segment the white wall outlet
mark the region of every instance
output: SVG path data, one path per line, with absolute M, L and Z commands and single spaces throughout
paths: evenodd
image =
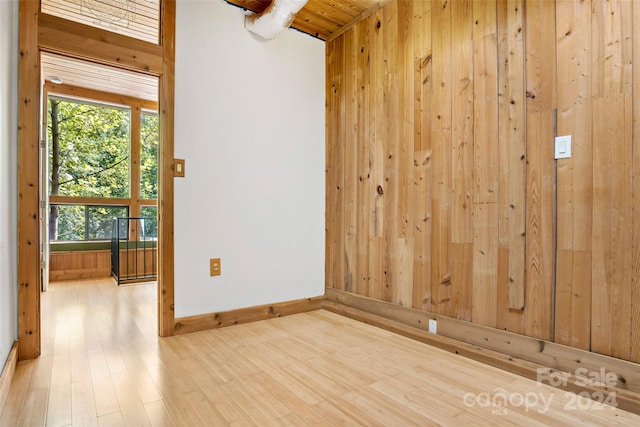
M 437 320 L 433 319 L 429 319 L 428 326 L 429 333 L 437 334 Z
M 559 136 L 555 138 L 555 159 L 570 158 L 571 156 L 571 135 L 566 135 L 564 136 Z

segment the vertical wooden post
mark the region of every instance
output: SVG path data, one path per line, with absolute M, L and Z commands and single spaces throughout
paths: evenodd
M 40 184 L 39 165 L 40 117 L 40 58 L 38 44 L 38 21 L 40 5 L 39 1 L 21 0 L 19 6 L 19 38 L 18 121 L 18 276 L 18 324 L 19 360 L 37 358 L 40 354 L 40 262 L 39 194 Z
M 130 194 L 129 217 L 140 217 L 140 180 L 141 136 L 141 105 L 131 106 L 130 113 Z M 129 223 L 129 239 L 136 242 L 140 237 L 139 223 L 133 221 Z
M 158 236 L 159 250 L 158 285 L 158 310 L 159 332 L 160 336 L 170 336 L 174 334 L 175 328 L 174 293 L 174 180 L 173 168 L 174 146 L 174 111 L 175 89 L 175 34 L 176 2 L 172 0 L 163 0 L 161 4 L 161 43 L 163 51 L 162 72 L 160 79 L 159 107 L 160 143 L 159 166 L 158 170 L 159 178 L 158 212 L 159 222 Z

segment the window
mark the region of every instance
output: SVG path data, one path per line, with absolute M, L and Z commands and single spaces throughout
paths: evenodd
M 147 238 L 157 238 L 157 207 L 153 206 L 146 206 L 141 208 L 141 217 L 144 218 L 142 228 L 143 236 Z
M 55 94 L 48 96 L 49 188 L 49 239 L 53 241 L 110 240 L 115 219 L 132 216 L 140 216 L 153 218 L 145 221 L 143 232 L 149 237 L 157 235 L 157 204 L 158 116 L 145 103 L 126 98 L 130 105 L 112 105 L 105 102 L 80 100 Z M 132 129 L 140 129 L 137 135 L 132 134 Z M 141 236 L 130 235 L 134 240 Z M 127 235 L 126 224 L 125 229 L 120 231 Z
M 124 198 L 129 197 L 130 109 L 126 108 L 78 102 L 54 97 L 49 97 L 49 110 L 50 124 L 48 128 L 50 146 L 49 155 L 50 185 L 49 194 L 76 197 L 111 197 Z
M 55 205 L 58 215 L 57 228 L 56 232 L 58 240 L 65 241 L 106 240 L 110 239 L 115 218 L 128 216 L 128 207 L 124 206 L 98 206 L 64 205 Z M 122 232 L 126 236 L 126 225 Z

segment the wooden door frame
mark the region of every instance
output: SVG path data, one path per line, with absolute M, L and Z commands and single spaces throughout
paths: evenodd
M 158 239 L 159 243 L 158 280 L 158 332 L 160 336 L 172 336 L 175 329 L 174 296 L 174 185 L 173 179 L 175 72 L 175 0 L 161 0 L 160 44 L 157 45 L 40 13 L 40 2 L 36 0 L 20 0 L 19 10 L 18 109 L 17 169 L 18 173 L 18 230 L 18 346 L 20 360 L 37 358 L 41 352 L 40 295 L 41 284 L 40 271 L 39 193 L 40 188 L 39 151 L 40 150 L 41 80 L 40 55 L 42 51 L 55 53 L 153 75 L 159 77 L 159 103 L 160 139 L 158 181 Z

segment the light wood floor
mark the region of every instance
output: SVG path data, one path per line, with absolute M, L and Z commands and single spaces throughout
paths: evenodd
M 155 282 L 118 288 L 111 280 L 54 283 L 42 299 L 43 352 L 38 360 L 19 363 L 0 426 L 76 425 L 241 426 L 289 425 L 293 426 L 356 425 L 374 426 L 483 425 L 640 425 L 640 417 L 587 400 L 535 382 L 326 311 L 319 311 L 164 339 L 156 338 L 156 295 Z M 541 398 L 550 403 L 547 411 Z

